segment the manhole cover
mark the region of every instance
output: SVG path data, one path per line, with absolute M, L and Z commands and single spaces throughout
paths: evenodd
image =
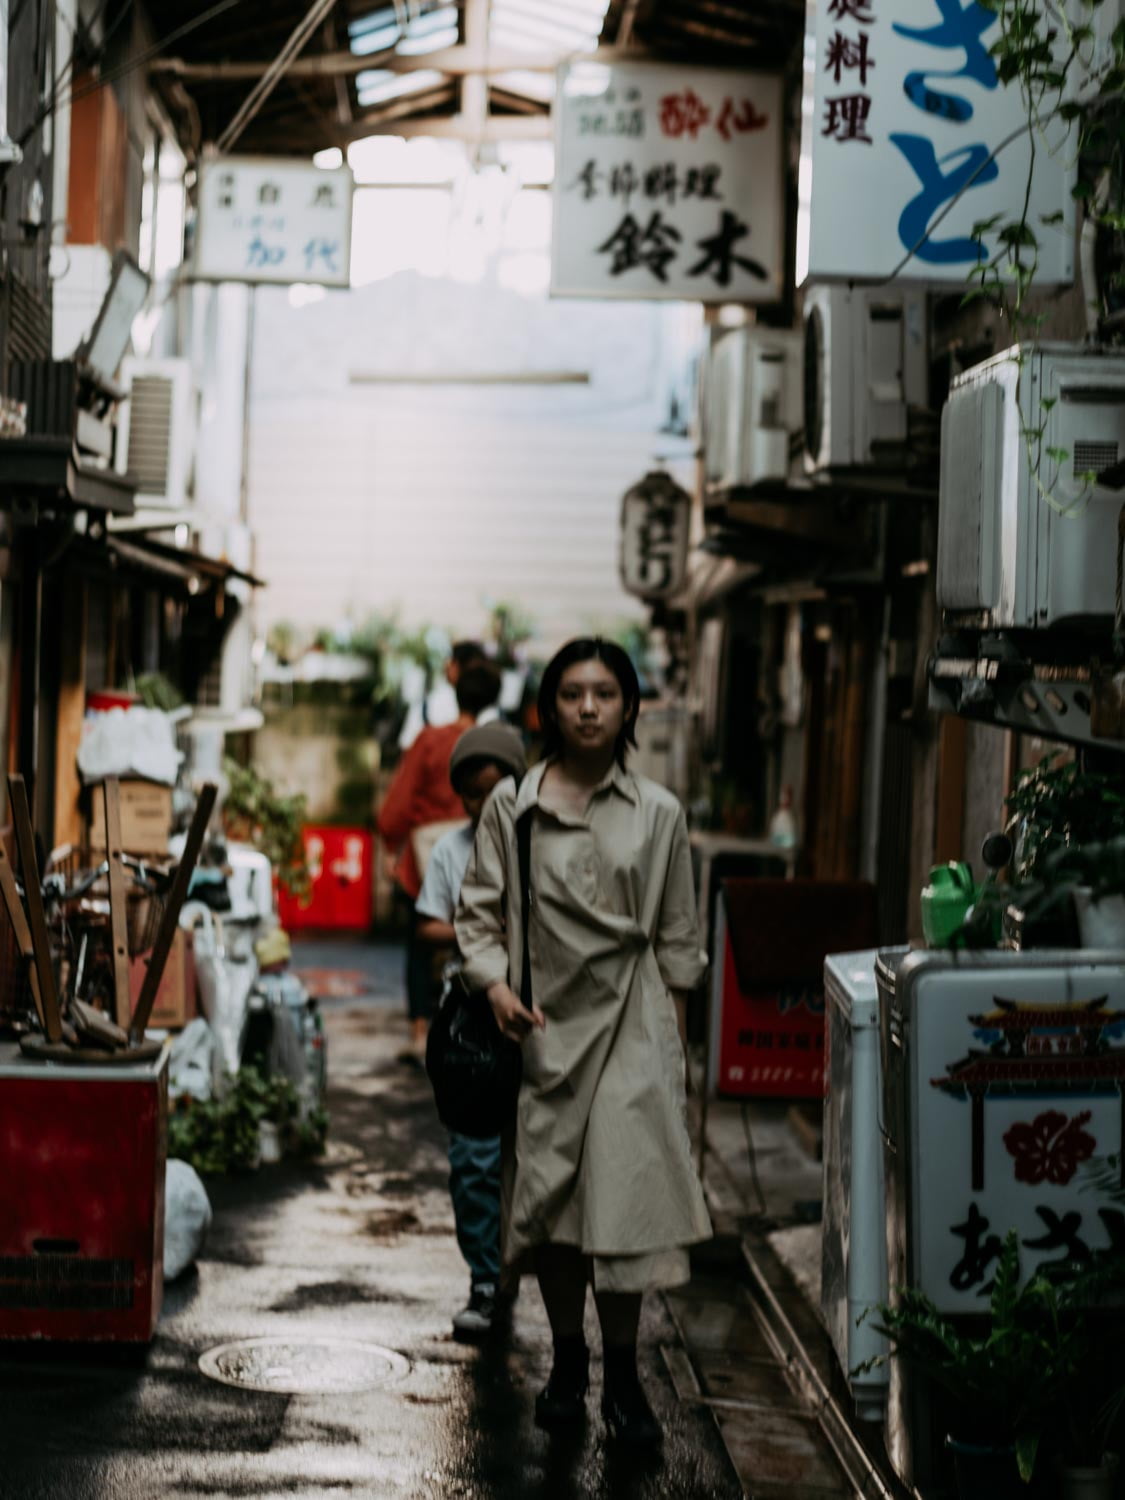
M 204 1353 L 199 1360 L 200 1371 L 210 1378 L 239 1388 L 284 1394 L 343 1393 L 367 1390 L 397 1380 L 409 1371 L 409 1363 L 402 1355 L 386 1347 L 340 1339 L 302 1339 L 277 1337 L 245 1340 L 221 1346 Z

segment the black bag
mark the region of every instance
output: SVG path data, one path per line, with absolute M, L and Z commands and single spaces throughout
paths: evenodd
M 522 1074 L 521 1046 L 501 1034 L 485 992 L 468 990 L 459 974 L 451 982 L 428 1032 L 425 1063 L 441 1122 L 450 1130 L 474 1139 L 497 1137 L 514 1117 Z M 525 1007 L 531 1007 L 531 970 L 528 932 L 530 908 L 530 861 L 531 807 L 516 823 L 523 930 L 523 968 L 520 998 Z

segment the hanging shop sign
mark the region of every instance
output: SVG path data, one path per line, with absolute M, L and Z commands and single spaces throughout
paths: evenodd
M 997 13 L 969 0 L 825 0 L 816 7 L 814 100 L 805 123 L 811 142 L 810 277 L 899 278 L 961 282 L 982 256 L 972 226 L 998 215 L 997 224 L 1021 220 L 1034 148 L 1034 166 L 1027 221 L 1040 242 L 1038 283 L 1072 281 L 1074 151 L 1064 149 L 1065 124 L 1057 126 L 1055 141 L 1030 131 L 1018 80 L 1003 85 L 990 50 L 1001 34 Z M 985 236 L 986 246 L 995 251 L 995 237 Z
M 349 286 L 353 180 L 350 168 L 321 169 L 304 160 L 245 157 L 220 157 L 202 162 L 199 171 L 198 208 L 191 273 L 201 280 L 281 283 L 307 282 L 336 287 Z
M 691 507 L 691 497 L 667 473 L 656 471 L 647 475 L 623 496 L 621 516 L 620 569 L 623 586 L 627 592 L 648 600 L 666 599 L 680 592 L 686 584 Z
M 929 979 L 928 1004 L 919 1003 L 911 1022 L 916 1053 L 915 1141 L 918 1284 L 945 1312 L 983 1311 L 1006 1235 L 1017 1232 L 1022 1272 L 1067 1260 L 1085 1261 L 1125 1251 L 1121 1147 L 1125 1100 L 1125 986 L 1118 965 L 1091 968 L 1079 978 L 1060 965 L 1055 970 L 1024 970 L 1012 981 L 1001 980 L 996 969 L 961 969 Z
M 784 290 L 783 130 L 781 78 L 773 75 L 637 63 L 611 65 L 580 61 L 560 68 L 555 107 L 556 156 L 551 287 L 553 294 L 757 303 L 777 300 Z

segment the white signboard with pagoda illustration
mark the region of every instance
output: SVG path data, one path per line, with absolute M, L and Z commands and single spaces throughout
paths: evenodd
M 1009 965 L 921 967 L 906 989 L 911 1134 L 913 1281 L 947 1312 L 984 1311 L 1000 1249 L 1009 1230 L 1017 1232 L 1023 1276 L 1047 1261 L 1088 1261 L 1125 1248 L 1125 1199 L 1122 1148 L 1125 1113 L 1125 971 L 1121 964 L 1074 962 L 1020 964 L 1015 954 Z

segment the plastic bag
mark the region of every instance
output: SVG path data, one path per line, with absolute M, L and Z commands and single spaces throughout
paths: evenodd
M 165 1222 L 163 1263 L 165 1281 L 174 1280 L 196 1260 L 204 1244 L 212 1219 L 211 1205 L 202 1181 L 194 1169 L 188 1163 L 172 1158 L 167 1162 L 165 1192 Z
M 213 1076 L 215 1043 L 210 1026 L 201 1016 L 190 1021 L 181 1033 L 173 1038 L 170 1051 L 168 1084 L 170 1097 L 174 1098 L 187 1095 L 202 1102 L 210 1101 L 213 1091 Z
M 169 785 L 175 784 L 182 755 L 175 745 L 174 727 L 168 716 L 159 710 L 138 707 L 126 710 L 115 708 L 87 719 L 77 754 L 78 767 L 86 782 L 99 781 L 110 776 L 137 777 Z
M 230 957 L 224 950 L 221 925 L 207 908 L 198 903 L 189 903 L 184 908 L 179 925 L 195 929 L 194 952 L 201 1007 L 210 1025 L 214 1040 L 213 1077 L 216 1097 L 225 1094 L 229 1078 L 239 1071 L 249 1014 L 249 998 L 259 970 L 251 948 L 248 958 L 240 960 Z

